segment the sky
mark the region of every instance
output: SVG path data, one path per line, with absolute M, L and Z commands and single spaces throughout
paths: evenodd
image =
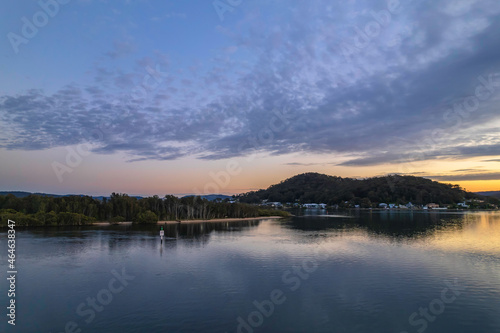
M 7 0 L 0 3 L 0 190 L 101 195 L 117 192 L 139 195 L 238 193 L 263 188 L 302 172 L 317 172 L 345 177 L 361 178 L 397 174 L 413 175 L 460 185 L 470 191 L 500 191 L 500 2 L 496 0 L 343 0 L 265 0 L 115 1 L 107 0 Z

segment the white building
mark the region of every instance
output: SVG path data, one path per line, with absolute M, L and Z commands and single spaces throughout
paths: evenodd
M 320 208 L 320 205 L 316 203 L 306 203 L 308 204 L 303 204 L 303 207 L 309 209 L 316 209 Z

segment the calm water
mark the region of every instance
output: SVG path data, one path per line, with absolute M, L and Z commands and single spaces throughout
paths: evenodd
M 118 226 L 56 229 L 17 230 L 17 318 L 15 330 L 6 323 L 7 281 L 2 277 L 0 299 L 3 309 L 0 332 L 66 332 L 111 332 L 239 332 L 267 332 L 440 332 L 500 332 L 500 213 L 437 213 L 357 212 L 329 213 L 318 211 L 326 216 L 300 216 L 285 220 L 267 220 L 210 224 L 170 225 L 166 227 L 166 239 L 161 245 L 157 227 Z M 2 275 L 7 276 L 6 233 L 4 229 L 0 234 Z

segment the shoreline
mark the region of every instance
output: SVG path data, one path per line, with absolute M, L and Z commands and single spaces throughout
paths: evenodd
M 259 217 L 237 218 L 222 218 L 206 220 L 207 219 L 193 220 L 188 220 L 174 221 L 176 220 L 159 221 L 156 223 L 157 225 L 172 224 L 183 224 L 206 223 L 229 222 L 246 221 L 253 220 L 276 219 L 280 219 L 285 218 L 280 216 L 269 216 L 267 217 Z M 107 225 L 129 225 L 133 223 L 129 221 L 127 222 L 121 222 L 115 223 L 103 221 L 95 222 L 90 225 L 100 226 Z

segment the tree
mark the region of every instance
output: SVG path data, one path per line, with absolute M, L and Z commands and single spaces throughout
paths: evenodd
M 153 224 L 158 222 L 158 217 L 156 214 L 149 210 L 146 211 L 138 214 L 134 222 L 141 224 Z
M 361 207 L 364 208 L 370 208 L 372 205 L 371 200 L 367 198 L 363 198 L 361 201 Z

